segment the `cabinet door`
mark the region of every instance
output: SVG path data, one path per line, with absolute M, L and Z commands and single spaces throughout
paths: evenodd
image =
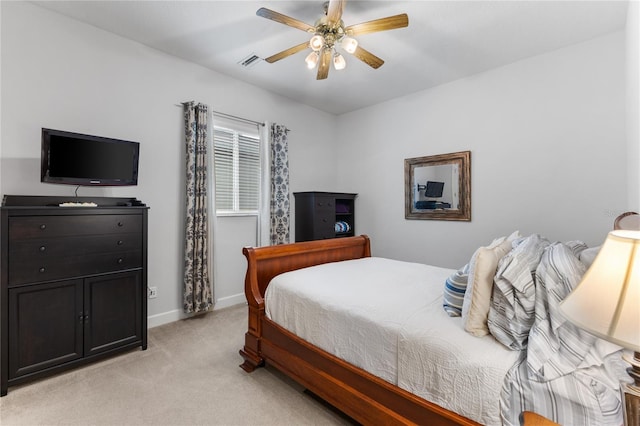
M 83 313 L 82 280 L 71 280 L 59 282 L 13 288 L 9 288 L 9 380 L 17 377 L 67 362 L 82 357 L 82 335 Z
M 141 342 L 142 336 L 141 308 L 142 304 L 142 283 L 140 271 L 132 271 L 89 278 L 85 279 L 85 314 L 89 319 L 85 325 L 85 357 L 132 343 Z

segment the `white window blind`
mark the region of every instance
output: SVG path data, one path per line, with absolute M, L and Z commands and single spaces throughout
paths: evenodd
M 257 128 L 225 120 L 218 120 L 214 118 L 214 158 L 216 201 L 216 212 L 224 214 L 236 214 L 257 213 L 259 209 L 261 165 L 260 158 L 260 140 Z

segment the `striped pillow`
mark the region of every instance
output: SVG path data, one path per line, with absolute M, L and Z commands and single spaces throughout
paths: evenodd
M 534 275 L 543 252 L 550 242 L 536 233 L 522 240 L 510 253 L 501 259 L 495 277 L 490 309 L 488 317 L 488 327 L 491 334 L 500 342 L 511 350 L 522 350 L 526 348 L 528 342 L 529 332 L 535 320 L 535 282 Z
M 468 281 L 469 271 L 469 263 L 446 279 L 445 284 L 443 300 L 443 308 L 448 315 L 452 317 L 457 317 L 461 316 L 463 301 Z

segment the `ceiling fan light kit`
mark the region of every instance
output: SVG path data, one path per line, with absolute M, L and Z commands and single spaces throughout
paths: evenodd
M 309 46 L 313 51 L 319 51 L 324 47 L 325 43 L 324 39 L 321 35 L 317 34 L 310 39 Z
M 346 36 L 342 39 L 341 45 L 344 50 L 351 54 L 353 54 L 355 51 L 358 45 L 358 43 L 356 39 Z
M 318 51 L 313 51 L 306 57 L 305 61 L 307 65 L 307 68 L 312 69 L 317 65 L 319 59 L 319 55 Z
M 408 16 L 404 14 L 392 16 L 345 27 L 341 18 L 346 0 L 332 0 L 324 3 L 325 16 L 317 20 L 314 26 L 265 8 L 261 8 L 255 13 L 259 16 L 314 34 L 309 41 L 290 48 L 264 59 L 271 64 L 307 48 L 313 51 L 304 59 L 308 69 L 314 69 L 318 64 L 317 79 L 327 79 L 331 58 L 336 70 L 343 70 L 346 66 L 346 61 L 343 55 L 336 50 L 337 45 L 376 70 L 384 63 L 384 61 L 361 47 L 358 42 L 353 36 L 406 27 L 408 26 Z
M 341 70 L 345 68 L 346 66 L 346 61 L 343 56 L 339 53 L 335 52 L 333 60 L 334 68 L 337 70 Z

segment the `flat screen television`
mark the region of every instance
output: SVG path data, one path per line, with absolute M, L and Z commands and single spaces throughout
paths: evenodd
M 42 133 L 41 158 L 41 182 L 90 186 L 125 186 L 137 185 L 138 175 L 139 149 L 139 143 L 123 140 L 82 134 L 43 128 Z
M 444 182 L 432 181 L 427 181 L 426 185 L 425 196 L 428 197 L 434 198 L 438 198 L 442 197 L 443 193 Z

